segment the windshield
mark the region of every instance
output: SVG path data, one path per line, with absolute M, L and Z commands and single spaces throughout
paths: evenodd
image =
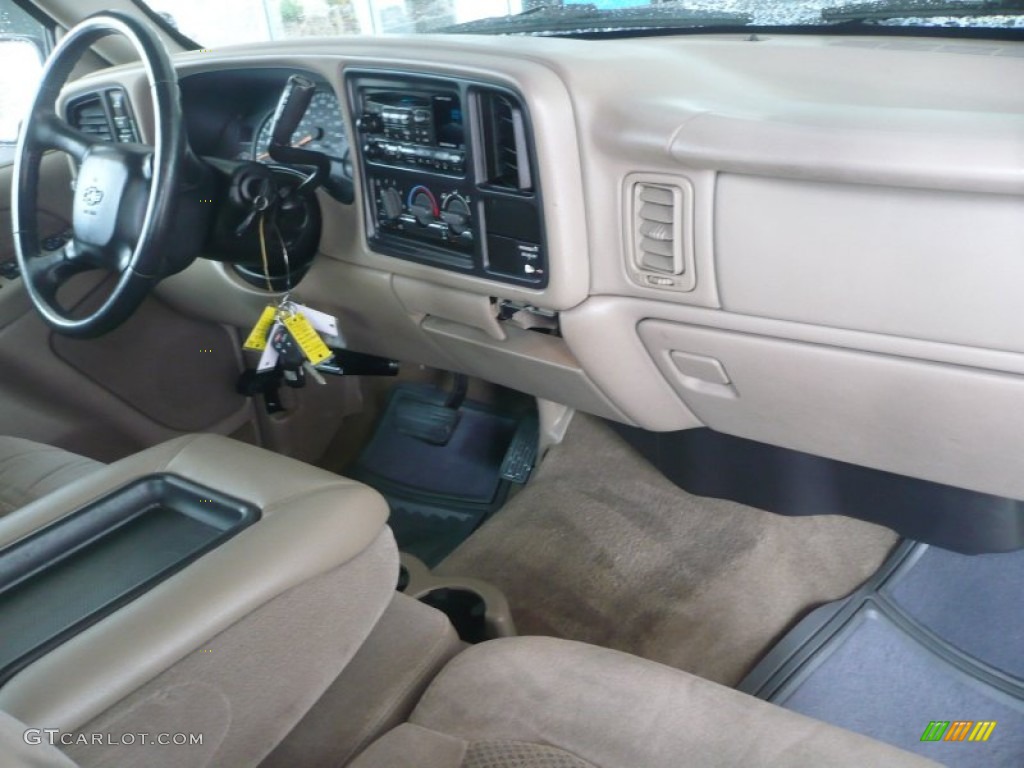
M 445 32 L 462 32 L 504 34 L 588 34 L 649 29 L 688 29 L 705 27 L 816 25 L 850 23 L 946 28 L 957 27 L 1024 28 L 1024 0 L 876 0 L 852 3 L 844 0 L 520 0 L 148 0 L 150 8 L 186 36 L 207 47 L 296 37 Z

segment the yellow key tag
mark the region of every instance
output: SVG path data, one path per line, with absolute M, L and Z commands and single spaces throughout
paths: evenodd
M 332 353 L 308 320 L 302 314 L 293 314 L 284 318 L 283 322 L 294 339 L 308 360 L 314 365 L 318 364 L 330 358 Z
M 277 308 L 269 304 L 264 310 L 259 319 L 243 346 L 245 349 L 255 351 L 264 351 L 267 346 L 267 341 L 271 330 L 277 318 Z

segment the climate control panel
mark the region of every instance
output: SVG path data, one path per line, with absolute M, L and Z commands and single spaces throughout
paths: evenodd
M 421 183 L 428 180 L 406 181 L 395 177 L 373 176 L 372 183 L 376 208 L 376 221 L 379 232 L 393 234 L 473 254 L 476 234 L 472 193 L 442 184 Z

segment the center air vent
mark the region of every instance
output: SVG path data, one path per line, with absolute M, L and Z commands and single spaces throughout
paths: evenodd
M 480 95 L 480 111 L 482 115 L 486 180 L 489 185 L 500 188 L 527 192 L 533 190 L 534 185 L 524 109 L 518 101 L 509 94 L 495 91 L 483 91 Z
M 86 134 L 105 142 L 138 142 L 138 133 L 127 102 L 127 97 L 123 90 L 117 88 L 99 92 L 92 93 L 75 100 L 67 108 L 68 123 Z
M 693 190 L 688 180 L 681 178 L 654 176 L 634 176 L 627 180 L 627 188 L 629 205 L 627 227 L 631 241 L 631 273 L 636 281 L 648 286 L 680 290 L 691 290 L 696 283 L 693 273 Z

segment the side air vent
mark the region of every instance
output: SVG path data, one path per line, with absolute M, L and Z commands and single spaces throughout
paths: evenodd
M 68 122 L 82 132 L 106 142 L 118 142 L 122 143 L 137 142 L 139 138 L 125 92 L 118 87 L 86 95 L 70 103 L 67 110 Z
M 627 199 L 630 203 L 627 216 L 627 230 L 630 234 L 631 273 L 635 281 L 648 286 L 680 290 L 691 290 L 696 282 L 693 273 L 693 193 L 691 184 L 684 178 L 635 176 L 627 180 Z
M 534 185 L 525 113 L 520 103 L 511 95 L 495 91 L 482 91 L 480 96 L 484 149 L 485 177 L 488 184 L 494 187 L 525 192 L 533 191 Z
M 86 134 L 96 137 L 106 142 L 113 142 L 113 129 L 100 94 L 94 94 L 73 103 L 69 108 L 69 124 Z

